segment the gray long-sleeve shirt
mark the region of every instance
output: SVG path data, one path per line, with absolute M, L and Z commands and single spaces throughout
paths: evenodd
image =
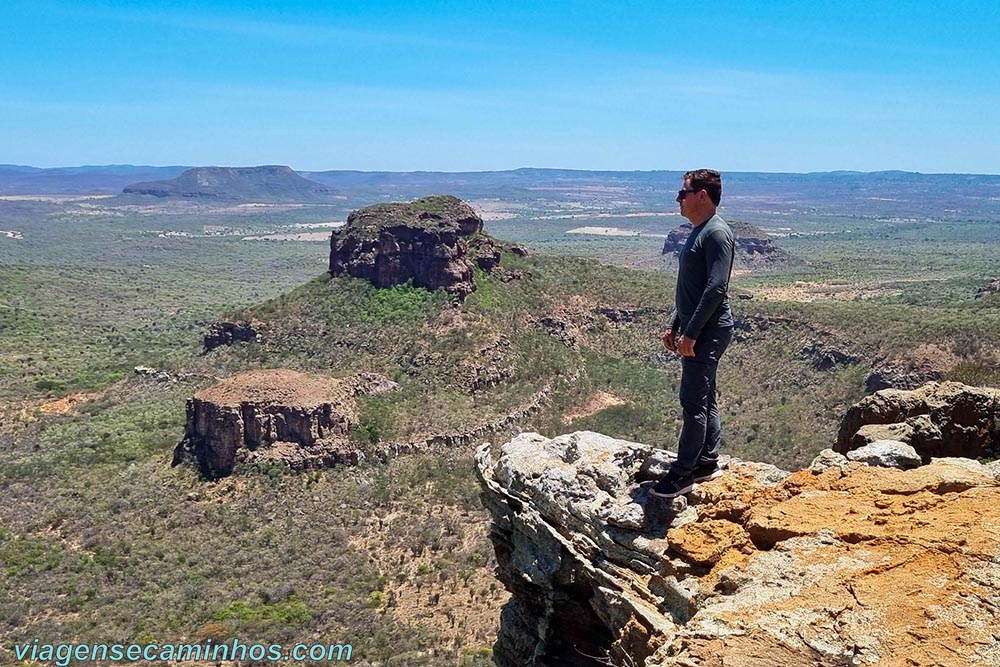
M 696 339 L 704 328 L 732 327 L 734 323 L 727 295 L 735 251 L 735 241 L 731 229 L 721 217 L 715 215 L 706 222 L 693 228 L 679 257 L 675 310 L 668 321 L 668 326 L 688 337 Z

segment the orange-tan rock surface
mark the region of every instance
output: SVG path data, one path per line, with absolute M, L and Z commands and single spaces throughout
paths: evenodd
M 555 439 L 525 433 L 499 449 L 497 461 L 487 447 L 477 452 L 484 499 L 494 518 L 492 536 L 500 562 L 499 576 L 511 592 L 494 654 L 499 665 L 585 665 L 584 654 L 610 660 L 604 664 L 676 667 L 726 667 L 879 665 L 887 667 L 1000 665 L 1000 464 L 985 465 L 966 459 L 942 459 L 905 471 L 850 462 L 817 472 L 805 470 L 790 474 L 766 465 L 732 460 L 724 477 L 701 484 L 689 497 L 665 501 L 648 496 L 648 484 L 635 481 L 670 462 L 669 452 L 582 431 Z

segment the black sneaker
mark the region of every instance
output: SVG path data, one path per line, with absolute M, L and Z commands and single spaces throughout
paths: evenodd
M 677 478 L 668 473 L 662 478 L 650 489 L 649 493 L 654 496 L 669 499 L 685 494 L 693 490 L 695 486 L 695 482 L 691 477 Z
M 723 475 L 723 471 L 719 466 L 717 462 L 713 462 L 697 466 L 692 473 L 692 480 L 697 483 L 706 481 L 720 477 Z

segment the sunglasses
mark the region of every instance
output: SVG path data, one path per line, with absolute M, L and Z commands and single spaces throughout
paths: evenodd
M 688 194 L 700 192 L 700 189 L 682 189 L 677 192 L 676 200 L 679 201 L 685 199 Z

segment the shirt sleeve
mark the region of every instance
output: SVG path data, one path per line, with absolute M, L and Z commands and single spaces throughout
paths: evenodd
M 707 282 L 695 311 L 685 328 L 684 335 L 695 340 L 700 334 L 706 322 L 722 303 L 727 293 L 734 256 L 735 244 L 733 237 L 722 230 L 716 230 L 703 239 L 703 250 L 707 267 Z
M 678 312 L 675 308 L 671 313 L 667 319 L 666 327 L 670 329 L 677 330 L 680 324 L 679 316 Z

